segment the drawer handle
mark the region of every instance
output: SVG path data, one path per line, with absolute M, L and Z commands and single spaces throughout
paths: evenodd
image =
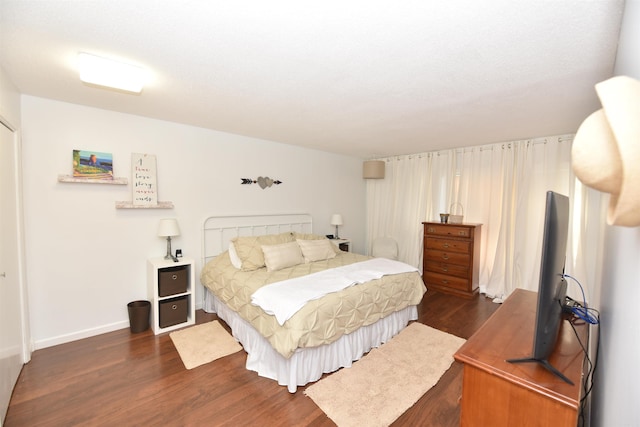
M 450 259 L 449 258 L 447 254 L 444 254 L 442 258 L 446 260 Z
M 430 233 L 434 233 L 435 231 L 435 229 L 431 227 L 430 227 L 426 230 Z
M 172 310 L 176 310 L 178 308 L 176 304 L 174 304 L 171 306 Z
M 175 274 L 173 274 L 172 277 L 173 280 L 177 280 L 178 276 Z
M 466 236 L 466 232 L 464 231 L 460 231 L 457 233 L 461 236 Z
M 442 282 L 445 286 L 446 285 L 448 284 L 448 280 L 442 280 Z
M 443 272 L 448 272 L 448 268 L 445 267 L 443 268 L 442 269 Z
M 446 244 L 443 244 L 444 249 L 445 248 L 449 248 L 449 244 L 448 243 L 444 243 Z

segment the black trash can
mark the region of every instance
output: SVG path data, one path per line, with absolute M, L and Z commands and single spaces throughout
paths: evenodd
M 149 328 L 149 321 L 151 304 L 150 301 L 143 300 L 139 300 L 128 303 L 128 312 L 130 325 L 130 329 L 132 333 L 137 333 L 145 331 Z

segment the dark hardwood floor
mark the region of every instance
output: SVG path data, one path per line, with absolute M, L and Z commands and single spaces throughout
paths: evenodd
M 223 425 L 334 426 L 333 422 L 302 392 L 301 386 L 294 395 L 272 380 L 262 378 L 244 368 L 246 354 L 242 351 L 191 370 L 186 370 L 167 333 L 156 336 L 150 330 L 132 335 L 128 328 L 101 335 L 36 351 L 28 364 L 24 366 L 12 396 L 4 426 L 156 426 L 214 426 Z M 428 290 L 419 308 L 419 322 L 468 339 L 499 306 L 482 296 L 468 300 Z M 459 401 L 462 384 L 462 366 L 455 361 L 438 383 L 395 422 L 393 426 L 457 426 L 459 422 Z M 197 324 L 217 319 L 215 315 L 197 311 Z

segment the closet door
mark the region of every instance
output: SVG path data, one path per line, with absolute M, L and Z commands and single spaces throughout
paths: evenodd
M 21 237 L 21 225 L 20 216 L 17 171 L 17 142 L 14 133 L 0 121 L 0 426 L 4 423 L 6 413 L 13 389 L 24 362 L 25 331 L 23 312 L 24 306 L 20 260 L 22 248 Z

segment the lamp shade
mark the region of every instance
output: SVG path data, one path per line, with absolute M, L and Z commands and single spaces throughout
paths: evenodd
M 181 234 L 179 228 L 176 218 L 170 218 L 168 219 L 161 219 L 158 230 L 158 236 L 164 237 L 177 236 Z
M 363 179 L 383 179 L 385 176 L 385 162 L 381 160 L 370 160 L 363 162 Z
M 343 223 L 342 216 L 339 214 L 333 214 L 331 217 L 331 225 L 343 225 Z

